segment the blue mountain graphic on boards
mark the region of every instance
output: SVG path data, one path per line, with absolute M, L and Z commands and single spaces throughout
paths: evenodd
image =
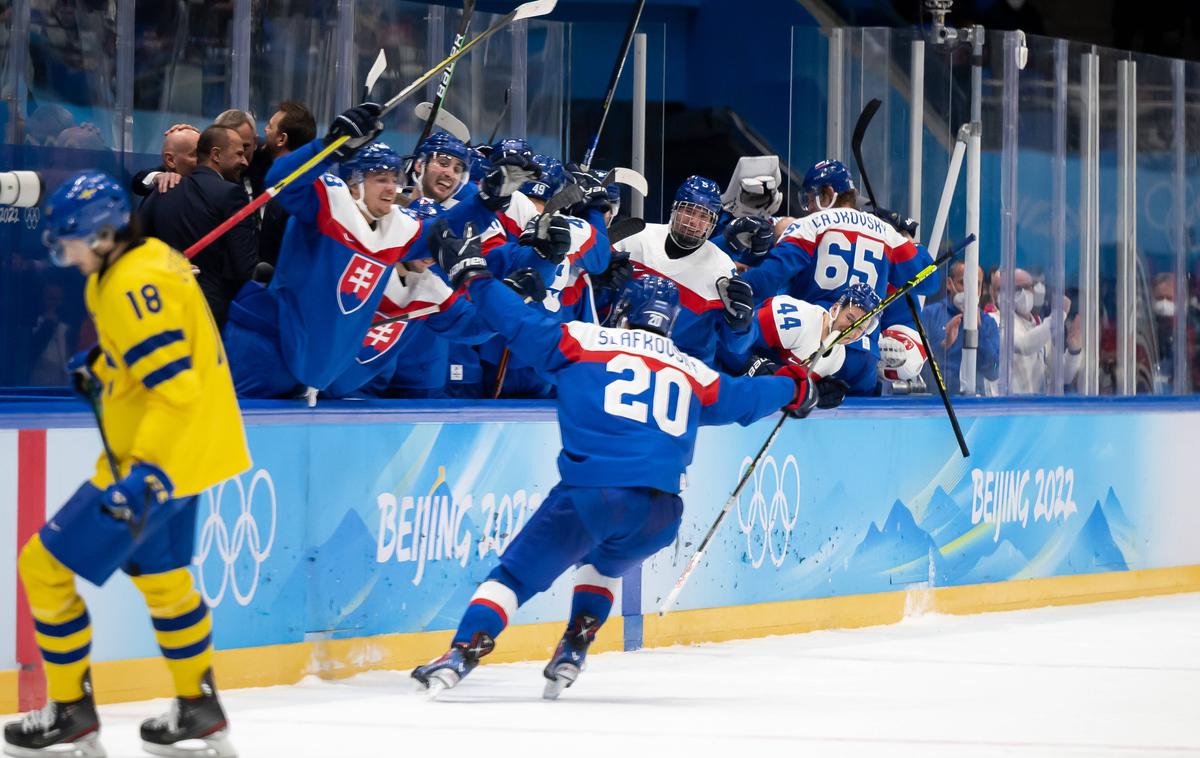
M 882 529 L 876 527 L 874 521 L 869 525 L 866 535 L 846 563 L 845 572 L 876 590 L 888 589 L 897 585 L 926 582 L 941 586 L 950 580 L 946 564 L 931 536 L 917 525 L 911 511 L 899 500 L 895 500 Z
M 1056 574 L 1069 574 L 1124 570 L 1128 569 L 1124 556 L 1115 542 L 1104 510 L 1100 504 L 1096 503 L 1084 525 L 1079 531 L 1065 556 L 1055 569 Z
M 994 551 L 980 559 L 961 576 L 956 575 L 956 583 L 966 584 L 989 583 L 1010 580 L 1027 566 L 1028 560 L 1008 539 L 1002 539 Z M 990 546 L 994 544 L 990 538 L 983 543 Z

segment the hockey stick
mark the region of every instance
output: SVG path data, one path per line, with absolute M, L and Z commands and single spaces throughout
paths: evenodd
M 606 187 L 612 184 L 619 184 L 627 186 L 637 191 L 644 197 L 648 197 L 648 183 L 644 176 L 634 169 L 622 167 L 615 167 L 607 171 L 601 185 Z
M 960 425 L 929 342 L 915 302 L 911 295 L 906 295 L 907 301 L 933 373 L 935 377 L 939 393 L 962 454 L 964 458 L 969 457 L 969 451 L 962 433 Z M 871 100 L 860 115 L 852 137 L 852 149 L 862 182 L 866 191 L 872 208 L 878 209 L 878 205 L 866 171 L 862 155 L 862 142 L 871 119 L 882 103 L 878 98 Z
M 486 144 L 490 145 L 494 144 L 497 135 L 504 119 L 509 109 L 511 97 L 511 88 L 506 88 L 504 95 L 504 105 L 496 121 Z
M 609 226 L 607 235 L 610 245 L 616 244 L 643 231 L 647 225 L 644 219 L 638 218 L 626 217 L 615 221 Z
M 442 107 L 434 118 L 434 126 L 446 132 L 465 143 L 469 143 L 471 136 L 469 129 L 462 121 L 446 109 Z M 419 119 L 426 119 L 432 111 L 433 104 L 425 101 L 414 106 L 414 115 Z
M 532 0 L 521 5 L 495 22 L 492 26 L 466 43 L 458 50 L 419 77 L 385 103 L 380 114 L 381 118 L 411 96 L 447 66 L 464 56 L 479 43 L 487 39 L 514 21 L 549 14 L 554 8 L 558 0 Z M 249 203 L 183 252 L 186 257 L 191 258 L 240 222 L 251 215 L 290 184 L 326 159 L 350 139 L 344 135 L 331 142 L 322 150 Z
M 365 79 L 362 100 L 367 101 L 375 84 L 380 77 L 386 70 L 387 64 L 385 51 L 381 48 Z
M 99 398 L 100 388 L 91 386 L 90 381 L 85 399 L 96 423 L 100 436 L 105 456 L 114 485 L 121 481 L 118 464 L 103 424 Z M 149 493 L 145 494 L 143 516 L 135 521 L 132 509 L 128 506 L 111 506 L 105 505 L 104 509 L 115 519 L 125 522 L 130 531 L 132 539 L 136 542 L 140 536 L 147 522 L 151 505 Z
M 599 122 L 586 151 L 580 165 L 585 171 L 589 169 L 592 163 L 596 149 L 624 67 L 646 0 L 636 0 L 636 4 L 612 72 L 603 104 Z
M 659 609 L 659 615 L 664 616 L 671 609 L 689 578 L 702 559 L 717 530 L 740 495 L 749 479 L 775 440 L 789 415 L 783 414 L 753 458 L 715 520 Z M 898 298 L 904 295 L 934 272 L 942 264 L 950 260 L 975 239 L 973 234 L 921 271 L 911 279 L 850 325 L 831 340 L 811 354 L 801 365 L 808 366 L 823 353 L 827 353 L 847 336 L 881 313 Z
M 430 135 L 443 105 L 448 88 L 456 66 L 456 60 L 444 69 L 443 73 L 428 114 L 425 118 L 425 123 L 416 144 L 418 148 Z M 462 14 L 459 27 L 452 44 L 450 52 L 452 56 L 460 50 L 465 42 L 468 29 L 474 9 L 475 0 L 464 0 Z M 469 134 L 467 138 L 458 137 L 464 142 L 469 141 Z M 453 133 L 449 128 L 445 130 Z

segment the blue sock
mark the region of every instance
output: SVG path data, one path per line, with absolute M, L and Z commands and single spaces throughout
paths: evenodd
M 568 624 L 582 614 L 586 614 L 596 619 L 598 624 L 602 624 L 610 614 L 614 601 L 614 593 L 620 582 L 619 578 L 608 577 L 600 573 L 591 565 L 583 565 L 577 571 L 570 615 Z

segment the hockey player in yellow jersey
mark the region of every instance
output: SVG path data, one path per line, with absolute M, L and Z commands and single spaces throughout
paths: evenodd
M 143 239 L 122 187 L 100 172 L 80 172 L 53 193 L 45 208 L 46 242 L 56 263 L 74 266 L 87 276 L 86 304 L 98 332 L 99 346 L 72 362 L 74 386 L 94 405 L 106 443 L 93 475 L 22 548 L 17 567 L 28 598 L 45 667 L 49 700 L 45 707 L 5 726 L 5 753 L 26 758 L 62 754 L 88 758 L 103 756 L 89 672 L 91 627 L 85 603 L 76 590 L 76 575 L 100 586 L 120 567 L 145 596 L 157 640 L 178 694 L 168 714 L 142 723 L 141 736 L 146 750 L 162 756 L 235 756 L 212 678 L 211 614 L 194 586 L 190 571 L 198 495 L 205 489 L 246 470 L 250 464 L 243 426 L 217 328 L 187 260 L 157 239 Z

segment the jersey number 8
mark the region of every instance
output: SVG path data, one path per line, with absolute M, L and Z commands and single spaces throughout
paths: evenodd
M 885 256 L 883 242 L 860 234 L 853 244 L 843 233 L 836 231 L 829 231 L 822 236 L 817 252 L 814 276 L 815 282 L 825 290 L 834 290 L 847 284 L 865 281 L 868 286 L 875 290 L 878 277 L 877 266 L 871 259 L 883 261 Z M 847 263 L 853 254 L 853 276 Z
M 606 385 L 604 407 L 606 413 L 642 423 L 646 423 L 651 412 L 659 429 L 672 436 L 678 437 L 684 434 L 688 427 L 688 420 L 692 389 L 686 377 L 680 370 L 670 367 L 664 367 L 652 372 L 643 360 L 635 356 L 623 354 L 611 359 L 606 365 L 607 372 L 622 374 L 632 372 L 632 378 L 615 380 Z M 652 382 L 654 386 L 651 407 L 642 401 L 626 399 L 626 396 L 639 396 L 649 388 Z M 671 397 L 674 386 L 675 401 L 672 409 Z

